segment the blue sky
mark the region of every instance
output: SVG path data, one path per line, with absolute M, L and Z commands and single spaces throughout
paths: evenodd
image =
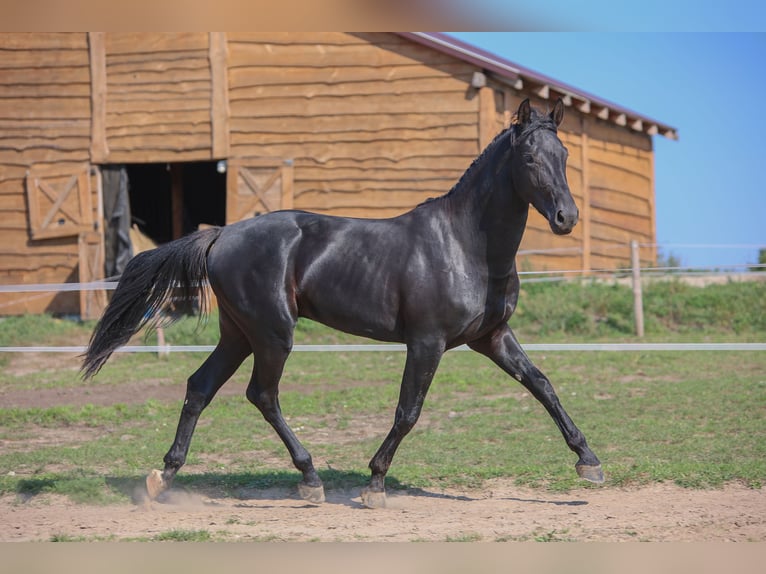
M 679 257 L 685 266 L 723 266 L 757 262 L 758 248 L 688 247 L 684 245 L 766 245 L 766 33 L 677 33 L 451 32 L 452 36 L 678 129 L 679 142 L 654 135 L 656 190 L 657 234 L 662 253 Z

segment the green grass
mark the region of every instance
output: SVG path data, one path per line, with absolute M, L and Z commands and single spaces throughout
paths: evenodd
M 161 542 L 206 542 L 212 540 L 212 536 L 207 530 L 193 530 L 175 529 L 155 535 L 151 540 Z
M 690 335 L 706 339 L 763 337 L 766 332 L 766 282 L 758 281 L 693 287 L 679 281 L 658 281 L 643 287 L 645 330 L 647 338 Z M 569 282 L 547 283 L 524 283 L 517 310 L 511 321 L 512 326 L 529 337 L 631 337 L 634 332 L 632 290 L 624 285 L 595 282 Z
M 668 481 L 688 488 L 715 488 L 735 480 L 758 489 L 766 478 L 766 358 L 762 352 L 674 352 L 584 353 L 531 353 L 532 360 L 550 377 L 564 405 L 603 462 L 608 485 L 625 486 Z M 3 408 L 0 394 L 0 494 L 15 494 L 22 500 L 56 493 L 81 503 L 104 504 L 130 501 L 149 469 L 158 467 L 173 438 L 186 379 L 205 355 L 183 353 L 161 360 L 152 355 L 116 355 L 94 381 L 82 384 L 75 369 L 40 365 L 39 372 L 6 370 L 3 390 L 75 388 L 85 391 L 94 384 L 116 389 L 138 379 L 178 385 L 177 399 L 166 403 L 149 397 L 137 404 L 91 405 L 83 394 L 83 405 L 28 408 Z M 522 387 L 481 356 L 463 351 L 446 354 L 429 393 L 421 421 L 397 452 L 387 483 L 390 488 L 478 487 L 488 478 L 509 477 L 521 485 L 560 491 L 590 487 L 575 476 L 575 460 L 546 411 Z M 404 353 L 296 353 L 290 356 L 282 382 L 280 401 L 291 426 L 311 452 L 327 489 L 357 489 L 368 481 L 367 463 L 390 428 L 404 359 Z M 186 465 L 177 478 L 177 486 L 212 495 L 241 496 L 254 489 L 294 488 L 300 479 L 279 439 L 251 405 L 241 396 L 218 396 L 201 417 Z M 647 307 L 651 309 L 653 336 L 661 341 L 693 336 L 698 340 L 765 340 L 763 285 L 740 284 L 687 292 L 685 286 L 669 285 L 647 292 Z M 611 306 L 610 297 L 624 297 L 615 286 L 575 287 L 559 284 L 534 285 L 523 296 L 519 316 L 511 321 L 523 341 L 542 337 L 563 340 L 631 340 L 629 335 L 615 336 L 624 317 L 620 305 Z M 0 340 L 17 344 L 59 344 L 61 336 L 86 340 L 92 325 L 43 317 L 0 320 Z M 199 328 L 190 319 L 167 331 L 172 344 L 213 342 L 215 320 Z M 354 339 L 302 320 L 295 342 L 346 341 Z M 547 318 L 547 307 L 559 303 L 563 315 L 576 312 L 578 300 L 587 321 Z M 228 384 L 245 386 L 251 366 L 246 363 Z M 168 539 L 203 536 L 207 533 L 167 533 Z M 562 533 L 540 533 L 540 537 L 561 538 Z

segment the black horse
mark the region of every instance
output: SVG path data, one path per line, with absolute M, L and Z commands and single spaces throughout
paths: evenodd
M 500 133 L 473 163 L 450 192 L 391 219 L 357 219 L 326 216 L 298 211 L 280 211 L 219 228 L 202 230 L 132 258 L 88 345 L 83 364 L 84 378 L 94 376 L 111 354 L 157 314 L 170 297 L 189 300 L 199 296 L 207 279 L 219 303 L 220 339 L 213 352 L 190 378 L 174 442 L 164 458 L 164 471 L 153 470 L 146 482 L 152 499 L 168 487 L 185 460 L 197 420 L 214 395 L 252 352 L 255 362 L 246 395 L 280 436 L 303 477 L 298 490 L 305 500 L 322 503 L 325 494 L 311 457 L 284 420 L 278 400 L 278 384 L 293 343 L 293 331 L 299 316 L 307 317 L 343 331 L 383 341 L 406 343 L 407 355 L 393 426 L 370 462 L 371 482 L 362 492 L 363 503 L 371 508 L 385 505 L 384 480 L 398 446 L 417 421 L 430 384 L 445 350 L 464 344 L 489 357 L 537 398 L 552 416 L 570 449 L 578 455 L 577 474 L 591 482 L 604 482 L 600 462 L 561 405 L 549 380 L 531 363 L 507 323 L 516 306 L 520 285 L 514 261 L 526 224 L 530 204 L 546 217 L 554 234 L 568 234 L 578 221 L 578 210 L 570 194 L 565 174 L 567 153 L 556 133 L 563 116 L 563 103 L 558 101 L 550 114 L 539 113 L 525 100 L 517 110 L 514 125 Z

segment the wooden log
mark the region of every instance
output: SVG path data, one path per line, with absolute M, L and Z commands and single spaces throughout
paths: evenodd
M 88 32 L 88 39 L 90 59 L 91 83 L 91 131 L 90 158 L 92 163 L 106 163 L 109 153 L 106 136 L 107 85 L 105 40 L 103 32 Z
M 209 37 L 209 54 L 212 90 L 211 91 L 211 105 L 212 157 L 217 158 L 225 158 L 229 156 L 229 118 L 230 114 L 229 103 L 229 91 L 227 77 L 228 65 L 227 61 L 228 57 L 226 34 L 222 33 L 210 32 Z

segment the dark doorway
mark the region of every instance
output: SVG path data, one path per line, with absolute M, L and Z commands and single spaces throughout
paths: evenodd
M 226 183 L 225 163 L 215 161 L 150 164 L 126 164 L 132 221 L 140 230 L 157 244 L 176 239 L 198 229 L 200 224 L 215 225 L 225 225 Z

